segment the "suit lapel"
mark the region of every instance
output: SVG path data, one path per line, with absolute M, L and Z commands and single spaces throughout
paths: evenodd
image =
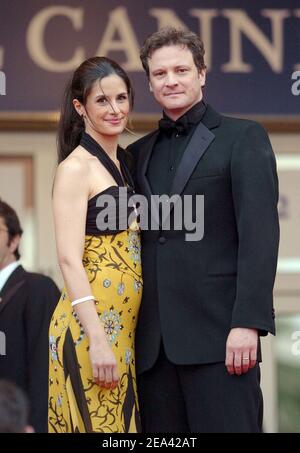
M 6 282 L 0 293 L 0 313 L 1 313 L 5 306 L 9 303 L 12 298 L 16 293 L 24 284 L 26 281 L 26 273 L 23 267 L 19 265 L 15 270 L 10 276 Z
M 208 105 L 206 111 L 202 120 L 197 127 L 184 153 L 175 176 L 171 187 L 170 196 L 182 193 L 190 177 L 199 161 L 203 156 L 209 146 L 213 141 L 215 137 L 214 133 L 209 130 L 218 127 L 221 121 L 221 115 L 216 112 Z M 154 204 L 151 204 L 151 200 L 152 190 L 146 175 L 152 151 L 160 130 L 156 130 L 150 137 L 148 141 L 141 146 L 140 154 L 138 162 L 137 175 L 138 183 L 142 193 L 145 194 L 152 209 L 154 208 Z M 167 211 L 166 214 L 162 220 L 161 224 L 163 225 L 169 215 Z M 174 207 L 173 202 L 170 207 L 170 212 L 171 212 Z M 156 214 L 158 216 L 158 209 Z
M 209 130 L 219 126 L 221 121 L 221 116 L 208 105 L 202 121 L 198 125 L 184 153 L 179 165 L 171 187 L 170 196 L 178 194 L 179 196 L 184 189 L 188 181 L 196 166 L 205 153 L 211 143 L 212 143 L 216 135 Z M 168 211 L 162 219 L 162 224 L 163 226 L 169 215 Z M 178 200 L 174 200 L 176 201 L 170 205 L 170 213 L 174 208 L 174 206 Z
M 213 140 L 214 140 L 215 136 L 201 121 L 195 131 L 184 153 L 179 165 L 171 187 L 170 196 L 176 194 L 180 194 L 183 190 L 191 175 L 196 166 Z

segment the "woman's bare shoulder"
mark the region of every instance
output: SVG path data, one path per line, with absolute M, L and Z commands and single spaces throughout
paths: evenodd
M 58 165 L 56 173 L 56 179 L 61 177 L 61 176 L 69 178 L 76 178 L 83 177 L 87 176 L 89 169 L 89 157 L 84 149 L 80 146 L 79 146 L 73 150 L 67 158 L 66 158 Z
M 89 157 L 84 149 L 79 146 L 65 159 L 58 165 L 55 176 L 54 183 L 54 194 L 65 194 L 66 197 L 69 192 L 72 194 L 76 193 L 88 194 L 89 190 L 89 172 L 90 174 L 89 165 Z

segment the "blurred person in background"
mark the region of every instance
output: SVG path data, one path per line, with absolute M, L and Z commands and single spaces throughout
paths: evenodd
M 34 433 L 34 428 L 29 423 L 29 401 L 23 390 L 16 385 L 8 381 L 0 379 L 0 433 Z
M 30 415 L 30 422 L 37 432 L 47 432 L 47 405 L 48 383 L 48 331 L 51 317 L 59 298 L 59 290 L 51 278 L 40 274 L 27 272 L 20 263 L 20 257 L 19 246 L 22 234 L 22 230 L 19 219 L 14 209 L 0 199 L 0 328 L 2 343 L 0 359 L 0 379 L 6 379 L 14 383 L 26 392 L 29 398 L 31 410 Z

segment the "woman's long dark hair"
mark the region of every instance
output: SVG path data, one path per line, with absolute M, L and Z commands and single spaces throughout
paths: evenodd
M 73 99 L 76 99 L 85 106 L 89 94 L 95 81 L 100 80 L 110 75 L 117 75 L 123 80 L 127 88 L 130 105 L 132 109 L 134 96 L 131 83 L 126 73 L 116 62 L 105 57 L 93 57 L 84 61 L 75 71 L 71 79 L 66 86 L 61 109 L 61 113 L 59 122 L 57 143 L 58 151 L 58 163 L 62 162 L 80 143 L 81 134 L 85 128 L 83 118 L 78 114 L 73 105 Z

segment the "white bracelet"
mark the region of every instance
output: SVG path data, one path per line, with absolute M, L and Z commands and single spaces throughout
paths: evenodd
M 87 296 L 77 299 L 72 302 L 71 301 L 71 306 L 74 306 L 83 302 L 90 300 L 95 300 L 94 296 L 90 295 L 92 296 Z

